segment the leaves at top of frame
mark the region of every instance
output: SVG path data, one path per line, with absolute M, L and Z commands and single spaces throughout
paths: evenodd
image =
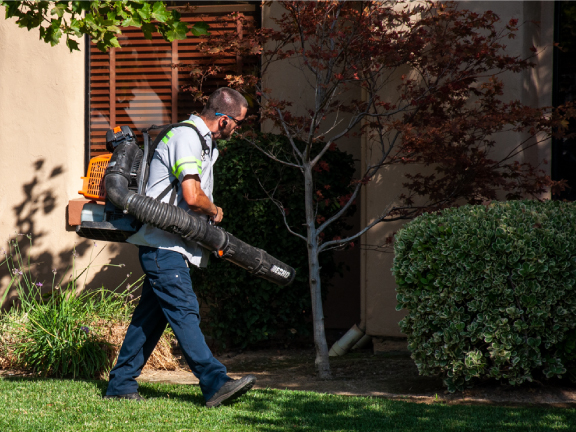
M 29 30 L 39 27 L 40 38 L 53 46 L 59 43 L 64 34 L 66 38 L 66 44 L 71 52 L 79 49 L 79 44 L 74 38 L 85 34 L 89 35 L 98 48 L 104 52 L 113 47 L 120 47 L 117 36 L 121 34 L 121 27 L 137 27 L 142 29 L 146 38 L 151 39 L 153 32 L 159 32 L 166 41 L 181 40 L 186 38 L 189 33 L 194 36 L 209 35 L 209 26 L 205 23 L 196 23 L 189 29 L 186 23 L 182 22 L 178 10 L 167 10 L 165 2 L 157 1 L 152 3 L 140 0 L 124 1 L 68 1 L 46 2 L 24 1 L 18 2 L 0 0 L 0 4 L 6 8 L 6 18 L 17 18 L 16 24 Z

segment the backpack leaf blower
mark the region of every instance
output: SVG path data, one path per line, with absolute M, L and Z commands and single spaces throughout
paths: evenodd
M 195 241 L 218 257 L 223 258 L 247 270 L 252 274 L 279 285 L 286 286 L 293 282 L 295 275 L 294 269 L 260 249 L 243 242 L 221 228 L 209 224 L 205 218 L 177 206 L 164 203 L 145 195 L 145 189 L 148 177 L 150 161 L 157 145 L 170 129 L 177 126 L 185 126 L 194 127 L 185 123 L 166 126 L 150 146 L 149 130 L 159 128 L 154 126 L 143 131 L 144 149 L 140 149 L 133 131 L 127 126 L 117 127 L 107 132 L 106 147 L 112 154 L 93 158 L 90 163 L 88 176 L 84 179 L 88 184 L 88 189 L 96 190 L 101 196 L 105 194 L 105 204 L 88 203 L 84 205 L 81 222 L 76 231 L 79 236 L 96 240 L 123 242 L 138 230 L 142 224 L 148 224 L 165 231 L 179 235 L 185 239 Z M 91 170 L 95 172 L 95 176 L 91 175 Z M 88 197 L 94 196 L 83 193 Z

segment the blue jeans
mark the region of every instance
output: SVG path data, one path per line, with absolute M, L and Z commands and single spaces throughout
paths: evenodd
M 200 322 L 199 305 L 192 286 L 189 270 L 182 255 L 174 251 L 140 246 L 139 251 L 140 264 L 146 276 L 140 301 L 134 312 L 131 323 L 128 329 L 115 366 L 111 371 L 106 395 L 118 395 L 136 392 L 138 387 L 136 380 L 164 331 L 168 322 L 173 330 L 187 362 L 195 376 L 199 379 L 201 389 L 205 399 L 210 399 L 229 379 L 225 366 L 215 359 L 206 343 L 199 326 Z

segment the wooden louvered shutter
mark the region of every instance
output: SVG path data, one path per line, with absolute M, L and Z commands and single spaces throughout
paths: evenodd
M 90 78 L 90 133 L 89 146 L 90 158 L 105 153 L 105 134 L 109 128 L 119 125 L 126 125 L 131 127 L 141 140 L 140 130 L 153 124 L 160 125 L 186 120 L 192 112 L 201 110 L 201 106 L 194 104 L 189 96 L 180 89 L 188 83 L 189 72 L 171 67 L 176 64 L 192 64 L 206 60 L 197 48 L 200 38 L 190 38 L 180 41 L 166 42 L 160 34 L 155 33 L 152 40 L 146 40 L 139 28 L 126 28 L 119 40 L 122 48 L 114 48 L 105 53 L 100 52 L 95 45 L 91 43 L 89 64 Z M 254 3 L 237 2 L 230 4 L 197 6 L 192 4 L 194 12 L 181 15 L 184 22 L 205 21 L 210 25 L 211 34 L 236 30 L 236 22 L 226 15 L 235 12 L 239 12 L 245 15 L 248 19 L 258 21 L 257 16 L 259 9 Z M 231 65 L 237 71 L 246 66 L 241 58 L 231 57 L 220 61 Z M 216 75 L 206 87 L 207 93 L 226 82 Z

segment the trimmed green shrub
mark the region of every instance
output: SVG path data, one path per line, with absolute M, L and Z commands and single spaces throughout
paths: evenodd
M 464 388 L 474 378 L 491 377 L 515 385 L 532 380 L 538 373 L 548 377 L 563 376 L 574 359 L 576 315 L 576 210 L 575 204 L 558 202 L 510 201 L 482 206 L 466 206 L 450 209 L 434 214 L 424 214 L 404 226 L 396 236 L 394 264 L 392 270 L 397 282 L 397 310 L 406 309 L 409 314 L 399 323 L 402 330 L 407 336 L 412 356 L 422 376 L 441 374 L 450 392 Z
M 297 272 L 295 283 L 287 287 L 281 287 L 252 275 L 227 261 L 212 257 L 207 268 L 192 270 L 193 288 L 208 310 L 205 315 L 208 333 L 219 343 L 242 347 L 273 339 L 279 343 L 286 343 L 296 338 L 307 337 L 310 333 L 309 319 L 311 304 L 308 282 L 308 260 L 306 242 L 288 232 L 279 209 L 269 198 L 265 190 L 285 209 L 287 220 L 293 230 L 305 236 L 304 195 L 303 175 L 297 170 L 273 161 L 242 139 L 237 138 L 227 142 L 219 142 L 221 155 L 215 166 L 215 183 L 214 200 L 224 211 L 223 228 L 244 241 L 262 249 L 295 268 Z M 352 156 L 334 147 L 323 156 L 323 161 L 314 172 L 314 177 L 319 220 L 328 212 L 333 213 L 350 191 L 350 184 L 355 169 Z M 291 155 L 290 146 L 285 136 L 262 134 L 257 137 L 261 146 L 288 161 Z M 335 273 L 342 270 L 336 264 L 330 251 L 320 255 L 324 287 Z M 341 219 L 327 230 L 324 238 L 331 239 L 348 227 Z

